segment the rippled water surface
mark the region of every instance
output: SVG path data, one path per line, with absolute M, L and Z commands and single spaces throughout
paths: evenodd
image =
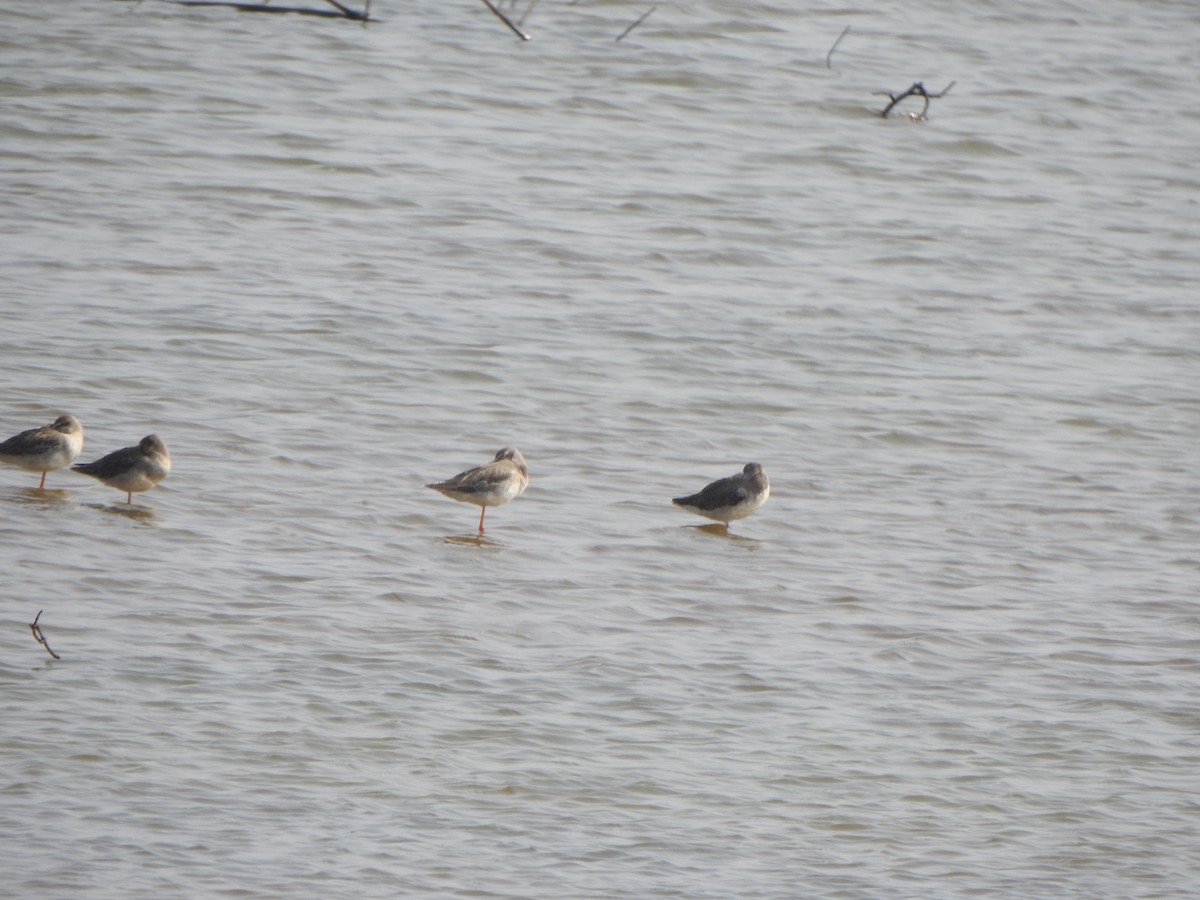
M 0 860 L 12 896 L 678 898 L 1191 897 L 1199 881 L 1200 502 L 1200 174 L 1200 12 L 1175 2 L 830 4 L 666 2 L 619 43 L 614 40 L 650 3 L 542 1 L 525 18 L 522 44 L 481 3 L 373 4 L 376 23 L 92 0 L 0 10 L 0 438 L 74 412 L 85 423 L 87 460 L 157 432 L 172 448 L 174 472 L 134 502 L 82 475 L 1 469 Z M 475 533 L 477 512 L 422 487 L 484 461 L 509 444 L 529 458 L 531 487 Z M 721 535 L 668 501 L 758 461 L 772 478 L 771 502 Z M 926 121 L 875 112 L 917 80 L 936 93 Z M 56 661 L 26 627 L 37 613 Z

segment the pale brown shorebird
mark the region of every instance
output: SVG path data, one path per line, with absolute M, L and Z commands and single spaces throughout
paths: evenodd
M 73 463 L 82 450 L 84 439 L 84 428 L 74 415 L 60 415 L 51 425 L 24 431 L 0 443 L 0 461 L 16 466 L 24 470 L 42 473 L 38 489 L 44 489 L 46 473 L 61 469 Z
M 525 459 L 519 450 L 507 446 L 496 453 L 493 461 L 481 466 L 467 470 L 447 480 L 425 485 L 456 501 L 472 503 L 481 507 L 478 530 L 481 535 L 484 531 L 484 519 L 487 508 L 505 504 L 523 493 L 529 482 L 528 468 Z
M 741 473 L 712 482 L 696 494 L 672 499 L 674 504 L 702 516 L 725 524 L 727 529 L 729 522 L 748 517 L 766 502 L 770 494 L 770 485 L 765 471 L 759 463 L 748 463 Z
M 171 470 L 171 458 L 165 442 L 155 434 L 143 438 L 138 445 L 117 450 L 93 462 L 73 466 L 73 470 L 96 478 L 110 486 L 127 493 L 127 503 L 131 503 L 132 493 L 147 491 L 164 479 Z

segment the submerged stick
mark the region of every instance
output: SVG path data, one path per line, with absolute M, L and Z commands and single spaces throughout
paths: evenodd
M 657 9 L 657 5 L 653 6 L 626 28 L 614 41 L 619 42 L 653 13 Z
M 232 2 L 232 0 L 162 0 L 165 2 L 188 7 L 228 7 L 242 12 L 291 13 L 318 17 L 343 18 L 359 21 L 373 21 L 367 13 L 359 13 L 333 0 L 328 0 L 340 11 L 299 7 L 271 6 L 261 3 Z
M 483 0 L 484 4 L 515 34 L 523 40 L 527 41 L 531 39 L 530 35 L 525 33 L 489 0 Z
M 29 624 L 32 633 L 35 638 L 55 660 L 62 658 L 50 648 L 38 622 L 43 611 L 40 609 L 33 622 Z
M 924 106 L 920 114 L 915 117 L 924 119 L 929 108 L 930 100 L 942 97 L 949 92 L 956 82 L 952 81 L 945 89 L 938 93 L 929 93 L 921 82 L 916 82 L 904 92 L 898 95 L 887 92 L 875 92 L 878 94 L 889 97 L 891 101 L 887 107 L 879 113 L 881 117 L 886 117 L 899 102 L 910 96 L 921 96 L 924 100 Z
M 831 58 L 834 52 L 845 36 L 851 30 L 851 26 L 847 25 L 836 40 L 828 52 L 826 58 L 826 62 L 827 68 L 832 68 L 831 62 Z

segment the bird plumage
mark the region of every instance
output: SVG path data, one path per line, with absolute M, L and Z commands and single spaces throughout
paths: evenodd
M 696 493 L 685 497 L 674 498 L 672 502 L 676 505 L 710 519 L 725 523 L 749 516 L 766 502 L 770 493 L 769 481 L 763 467 L 756 463 L 748 463 L 741 473 L 712 482 Z
M 515 448 L 505 447 L 499 451 L 491 462 L 462 472 L 446 480 L 427 484 L 426 487 L 433 489 L 454 500 L 471 503 L 481 507 L 479 531 L 483 532 L 484 516 L 488 507 L 503 505 L 523 493 L 529 482 L 528 466 L 521 452 Z
M 63 414 L 49 425 L 24 431 L 0 443 L 0 461 L 16 466 L 26 471 L 42 473 L 39 489 L 44 487 L 46 474 L 72 464 L 81 452 L 84 440 L 84 428 L 74 415 Z
M 73 466 L 73 470 L 96 478 L 106 484 L 127 493 L 127 503 L 131 502 L 131 493 L 149 490 L 165 478 L 171 471 L 171 458 L 165 442 L 155 434 L 143 438 L 138 445 L 120 449 L 92 462 Z

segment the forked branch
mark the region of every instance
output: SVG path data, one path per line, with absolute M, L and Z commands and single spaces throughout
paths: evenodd
M 40 610 L 34 620 L 29 626 L 34 637 L 46 650 L 55 660 L 62 658 L 50 648 L 44 635 L 41 630 L 40 626 L 38 623 L 43 610 Z
M 904 92 L 898 95 L 887 92 L 875 92 L 881 95 L 889 97 L 891 102 L 879 113 L 881 117 L 887 117 L 894 107 L 904 99 L 910 96 L 921 96 L 924 100 L 924 105 L 920 114 L 914 116 L 914 118 L 925 119 L 930 105 L 930 100 L 942 97 L 949 92 L 956 82 L 953 81 L 939 93 L 930 93 L 921 82 L 916 82 Z

